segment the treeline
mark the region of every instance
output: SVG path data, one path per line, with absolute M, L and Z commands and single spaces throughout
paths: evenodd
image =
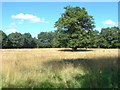
M 61 45 L 60 40 L 61 39 L 65 38 L 64 37 L 59 37 L 57 33 L 56 31 L 52 32 L 40 32 L 37 37 L 36 39 L 34 36 L 34 39 L 30 33 L 26 33 L 22 34 L 17 32 L 9 34 L 10 35 L 6 35 L 1 29 L 0 31 L 0 40 L 2 41 L 0 41 L 2 48 L 71 48 L 71 47 L 63 45 Z M 84 48 L 120 48 L 120 42 L 119 31 L 120 29 L 117 27 L 112 27 L 110 28 L 103 28 L 102 27 L 101 32 L 96 31 L 98 30 L 91 31 L 91 35 L 89 41 L 89 43 L 85 45 L 86 44 L 82 44 L 79 46 L 77 47 Z M 57 39 L 58 37 L 60 38 L 58 39 Z
M 94 24 L 94 20 L 93 16 L 89 15 L 85 8 L 83 8 L 76 6 L 77 7 L 66 6 L 68 7 L 64 7 L 65 11 L 66 12 L 62 13 L 60 18 L 55 22 L 55 26 L 53 26 L 57 28 L 57 30 L 53 32 L 40 32 L 37 37 L 38 38 L 33 38 L 30 33 L 26 33 L 22 34 L 17 32 L 16 33 L 12 33 L 8 35 L 6 35 L 1 29 L 0 33 L 1 43 L 2 48 L 72 48 L 73 50 L 77 50 L 77 48 L 120 48 L 120 40 L 119 31 L 120 29 L 117 27 L 106 28 L 102 28 L 100 32 L 99 32 L 96 30 L 94 30 L 95 26 Z

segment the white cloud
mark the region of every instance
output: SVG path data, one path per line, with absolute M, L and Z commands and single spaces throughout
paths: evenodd
M 17 29 L 8 29 L 6 30 L 4 31 L 6 32 L 18 32 Z
M 40 18 L 31 14 L 27 14 L 20 13 L 20 14 L 10 16 L 15 19 L 28 20 L 32 23 L 41 22 L 46 22 L 44 18 Z M 20 22 L 19 23 L 19 24 L 24 22 L 22 21 Z
M 117 23 L 115 22 L 110 19 L 105 21 L 104 20 L 103 24 L 108 25 L 115 25 Z

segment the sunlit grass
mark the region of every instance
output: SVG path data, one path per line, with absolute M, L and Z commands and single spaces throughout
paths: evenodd
M 105 82 L 107 83 L 109 81 L 108 85 L 109 84 L 112 76 L 110 76 L 110 80 L 106 79 L 106 77 L 109 73 L 112 74 L 116 72 L 117 67 L 118 49 L 94 49 L 80 50 L 76 52 L 73 52 L 69 50 L 71 49 L 65 50 L 65 48 L 59 49 L 61 48 L 45 48 L 41 49 L 3 49 L 2 52 L 2 83 L 3 87 L 27 87 L 25 88 L 33 87 L 37 87 L 46 88 L 44 87 L 53 88 L 63 88 L 61 87 L 67 88 L 74 87 L 72 88 L 83 87 L 94 87 L 95 81 L 95 80 L 90 80 L 89 82 L 89 76 L 93 75 L 91 76 L 97 75 L 100 77 L 92 77 L 99 81 L 98 78 L 102 78 L 105 77 L 104 81 L 105 80 L 109 80 Z M 114 87 L 112 86 L 109 85 L 105 87 Z M 107 74 L 104 70 L 108 70 Z M 88 78 L 85 77 L 81 78 L 83 76 L 87 76 Z M 100 82 L 102 82 L 102 79 L 100 79 Z M 91 86 L 85 85 L 87 84 L 91 85 Z M 96 84 L 95 87 L 99 87 Z M 103 77 L 99 75 L 101 75 L 102 73 Z M 86 82 L 86 83 L 84 86 L 84 82 Z M 100 87 L 101 87 L 103 86 L 101 84 Z M 117 77 L 117 75 L 115 76 L 113 77 Z

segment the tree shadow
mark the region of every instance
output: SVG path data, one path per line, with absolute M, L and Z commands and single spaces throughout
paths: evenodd
M 52 60 L 48 62 L 48 61 L 42 64 L 47 68 L 49 68 L 51 72 L 60 72 L 61 70 L 65 70 L 67 68 L 71 67 L 71 66 L 75 68 L 77 68 L 81 70 L 81 69 L 87 73 L 83 75 L 79 74 L 80 73 L 74 75 L 74 79 L 76 82 L 76 84 L 73 84 L 73 80 L 70 80 L 66 81 L 66 83 L 70 88 L 72 84 L 72 88 L 77 84 L 76 88 L 77 87 L 86 88 L 118 88 L 120 83 L 120 81 L 118 80 L 120 68 L 118 66 L 118 59 L 119 61 L 118 57 L 101 57 L 101 58 L 85 59 L 86 58 L 70 59 L 54 60 Z
M 55 60 L 51 60 L 43 63 L 43 66 L 47 68 L 52 69 L 50 70 L 54 72 L 55 71 L 59 71 L 63 69 L 68 68 L 70 66 L 74 67 L 75 68 L 79 68 L 85 71 L 88 71 L 90 73 L 97 72 L 95 71 L 100 71 L 100 69 L 106 68 L 117 67 L 118 66 L 117 62 L 118 64 L 118 58 L 116 57 L 110 58 L 112 57 L 104 57 L 100 58 L 96 58 L 90 59 L 83 58 L 73 59 L 69 59 Z
M 63 50 L 58 50 L 58 51 L 71 52 L 81 52 L 90 51 L 94 51 L 92 50 L 82 49 L 78 49 L 74 51 L 75 50 L 69 49 L 61 49 Z

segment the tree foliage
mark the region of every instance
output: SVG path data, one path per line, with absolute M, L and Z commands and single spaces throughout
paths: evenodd
M 8 35 L 6 35 L 1 29 L 0 31 L 0 43 L 3 49 L 4 48 L 69 48 L 68 43 L 66 43 L 67 39 L 67 33 L 63 34 L 64 33 L 58 33 L 57 31 L 53 32 L 42 32 L 38 34 L 38 38 L 32 37 L 30 33 L 25 33 L 23 34 L 19 33 L 15 32 L 17 33 L 12 33 Z M 86 44 L 85 40 L 84 39 L 86 39 L 86 37 L 83 37 L 83 40 L 83 41 L 78 39 L 78 42 L 81 43 L 80 46 L 82 48 L 120 48 L 120 40 L 119 31 L 120 29 L 117 27 L 113 27 L 109 28 L 102 28 L 100 32 L 96 30 L 91 30 L 89 35 L 89 41 L 87 43 L 89 42 L 89 44 Z
M 0 46 L 2 46 L 2 48 L 11 48 L 12 47 L 12 43 L 9 39 L 7 35 L 1 30 L 0 31 Z
M 17 48 L 22 48 L 24 43 L 23 44 L 22 34 L 17 32 L 16 33 L 12 33 L 8 35 L 8 39 L 12 42 L 12 47 Z
M 54 37 L 54 33 L 52 32 L 42 32 L 38 34 L 38 39 L 37 43 L 38 41 L 37 46 L 40 48 L 44 48 L 42 47 L 47 48 L 53 47 L 52 46 L 52 41 Z
M 23 46 L 25 48 L 32 48 L 36 47 L 36 45 L 35 41 L 32 37 L 30 33 L 25 33 L 22 35 L 22 39 L 24 43 Z
M 100 35 L 100 37 L 102 41 L 101 44 L 102 42 L 101 47 L 110 48 L 120 47 L 120 43 L 119 40 L 120 42 L 119 34 L 120 33 L 118 33 L 120 29 L 117 27 L 113 27 L 109 28 L 102 28 Z
M 55 27 L 57 27 L 57 38 L 60 44 L 65 47 L 80 47 L 84 45 L 85 46 L 90 43 L 90 31 L 93 30 L 94 26 L 93 16 L 88 15 L 88 14 L 85 8 L 76 7 L 66 6 L 68 7 L 64 7 L 65 11 L 58 20 L 57 22 L 56 20 Z

